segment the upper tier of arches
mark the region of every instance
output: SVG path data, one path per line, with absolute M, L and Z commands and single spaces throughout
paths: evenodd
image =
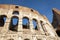
M 27 30 L 23 30 L 23 33 L 24 31 L 29 33 L 31 31 L 33 32 L 34 30 L 38 32 L 35 32 L 36 34 L 40 34 L 40 31 L 42 31 L 46 33 L 47 32 L 50 35 L 51 34 L 51 35 L 54 34 L 53 31 L 51 31 L 52 27 L 47 18 L 44 16 L 43 15 L 39 14 L 39 12 L 36 11 L 37 11 L 30 8 L 27 8 L 28 7 L 16 6 L 16 5 L 2 5 L 0 4 L 0 20 L 3 20 L 0 24 L 3 23 L 2 26 L 4 26 L 5 29 L 4 30 L 7 31 L 9 29 L 10 31 L 21 31 L 22 29 L 27 29 Z M 14 22 L 14 19 L 16 19 L 16 24 L 12 22 Z M 24 24 L 24 20 L 27 20 L 27 22 Z M 6 19 L 6 21 L 4 22 L 4 20 Z M 3 17 L 5 17 L 5 19 Z M 47 28 L 49 28 L 48 30 Z M 43 21 L 41 22 L 41 21 Z M 0 31 L 2 31 L 0 30 Z M 2 17 L 2 18 L 1 18 Z M 8 25 L 7 25 L 8 24 Z M 0 25 L 1 26 L 1 25 Z M 7 26 L 6 26 L 7 25 Z M 50 30 L 49 30 L 50 29 Z M 30 31 L 29 31 L 30 30 Z M 51 31 L 51 32 L 50 31 Z

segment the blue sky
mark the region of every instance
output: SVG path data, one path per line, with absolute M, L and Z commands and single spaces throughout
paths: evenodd
M 0 4 L 13 4 L 23 6 L 35 9 L 36 10 L 41 14 L 46 16 L 49 20 L 51 23 L 52 21 L 53 13 L 52 12 L 52 8 L 56 8 L 60 10 L 60 0 L 0 0 Z

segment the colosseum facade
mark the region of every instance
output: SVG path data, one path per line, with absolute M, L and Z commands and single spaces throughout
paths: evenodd
M 37 11 L 31 8 L 23 7 L 24 6 L 12 5 L 0 4 L 0 40 L 59 40 L 59 39 L 54 29 L 48 20 L 44 15 L 42 15 Z M 23 19 L 27 19 L 28 21 L 25 26 L 23 23 Z M 17 23 L 15 24 L 13 24 L 13 20 L 14 18 L 17 19 Z M 36 23 L 36 25 L 34 25 L 33 21 L 37 22 Z M 34 26 L 35 26 L 35 27 L 34 28 Z

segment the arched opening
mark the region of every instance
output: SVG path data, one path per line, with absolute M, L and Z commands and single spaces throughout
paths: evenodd
M 30 40 L 26 38 L 26 39 L 23 40 Z
M 0 27 L 3 27 L 5 23 L 7 16 L 5 15 L 0 15 Z
M 40 21 L 40 24 L 44 32 L 47 32 L 45 26 L 44 28 L 44 24 L 43 21 Z
M 15 6 L 15 8 L 20 8 L 17 6 Z
M 32 12 L 35 10 L 31 9 Z
M 57 35 L 60 37 L 60 30 L 56 30 Z
M 12 39 L 7 39 L 10 40 L 15 40 L 11 38 Z
M 36 39 L 39 40 L 43 40 L 41 39 Z
M 18 25 L 18 20 L 19 20 L 17 16 L 13 16 L 11 19 L 10 26 L 9 25 L 9 30 L 16 31 L 17 31 Z
M 57 34 L 60 38 L 60 25 L 58 25 L 56 31 Z
M 33 25 L 35 30 L 38 30 L 38 23 L 36 19 L 33 19 Z
M 40 24 L 44 32 L 43 24 L 43 21 L 40 21 Z
M 29 19 L 27 17 L 23 17 L 23 22 L 22 26 L 23 24 L 23 29 L 30 29 L 29 24 Z
M 13 11 L 13 14 L 18 15 L 19 15 L 19 12 L 17 11 Z

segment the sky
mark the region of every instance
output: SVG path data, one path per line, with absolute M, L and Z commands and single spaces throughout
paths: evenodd
M 11 4 L 23 6 L 30 8 L 32 8 L 36 10 L 41 14 L 46 16 L 50 22 L 52 22 L 53 16 L 52 8 L 56 8 L 60 10 L 60 0 L 0 0 L 0 4 Z

